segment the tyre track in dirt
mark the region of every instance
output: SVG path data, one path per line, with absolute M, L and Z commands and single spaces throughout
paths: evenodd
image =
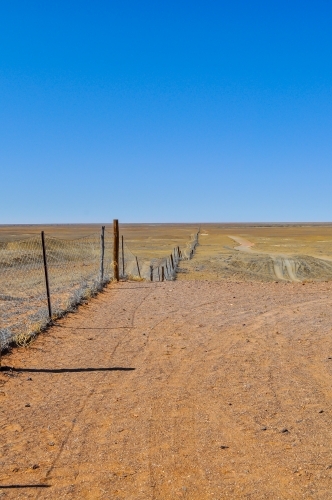
M 332 460 L 330 431 L 332 368 L 327 358 L 332 352 L 331 327 L 332 321 L 330 289 L 326 283 L 305 285 L 288 283 L 251 284 L 245 283 L 174 282 L 159 284 L 132 285 L 139 290 L 124 289 L 128 284 L 119 284 L 39 338 L 30 350 L 15 350 L 6 363 L 21 366 L 135 367 L 135 371 L 68 374 L 32 374 L 32 382 L 26 381 L 22 375 L 12 378 L 1 388 L 13 397 L 3 399 L 7 430 L 2 435 L 1 451 L 6 449 L 6 466 L 2 468 L 0 484 L 46 481 L 51 487 L 38 492 L 39 499 L 163 499 L 280 498 L 308 498 L 329 499 L 332 485 Z M 3 490 L 6 498 L 36 498 L 36 490 Z M 21 408 L 26 398 L 30 399 L 32 410 Z M 40 468 L 23 467 L 34 461 Z M 47 443 L 54 438 L 55 446 L 50 448 Z M 116 325 L 131 328 L 111 330 Z M 42 396 L 48 387 L 49 397 Z M 13 472 L 16 463 L 20 470 Z
M 80 419 L 82 420 L 84 413 L 86 407 L 88 402 L 95 393 L 97 385 L 103 382 L 107 374 L 102 374 L 102 376 L 92 385 L 92 389 L 88 393 L 84 399 L 83 404 L 79 408 L 74 414 L 72 423 L 66 437 L 62 442 L 59 450 L 51 466 L 46 473 L 44 480 L 47 481 L 50 477 L 51 472 L 56 468 L 56 464 L 59 460 L 66 444 L 68 442 L 73 431 L 74 426 L 80 425 Z M 124 349 L 129 349 L 125 345 L 130 343 L 130 338 L 124 337 L 121 336 L 111 351 L 110 355 L 111 359 L 122 344 Z M 148 294 L 146 294 L 140 302 L 135 306 L 130 323 L 133 324 L 134 320 L 134 316 L 137 310 L 145 299 Z M 40 496 L 44 498 L 48 498 L 48 496 L 45 496 L 45 492 L 38 493 L 36 498 Z M 100 326 L 98 326 L 99 331 L 101 328 L 101 333 L 107 333 L 108 327 L 105 328 L 105 330 Z M 94 327 L 91 327 L 91 330 L 95 336 L 97 332 Z M 84 324 L 84 329 L 87 329 L 85 321 Z M 77 325 L 78 331 L 80 328 L 80 324 Z M 53 330 L 55 333 L 57 329 L 56 327 Z M 103 322 L 99 320 L 99 325 Z M 82 444 L 84 444 L 84 440 L 83 438 Z M 91 387 L 91 382 L 89 384 Z
M 151 287 L 133 287 L 127 288 L 126 286 L 122 286 L 118 291 L 126 292 L 126 290 L 131 290 L 136 288 L 136 292 L 140 291 L 144 288 L 148 288 L 148 292 L 144 292 L 143 298 L 139 299 L 138 304 L 135 304 L 132 310 L 126 310 L 130 315 L 130 320 L 129 322 L 132 328 L 135 328 L 135 317 L 138 311 L 141 306 L 151 293 Z M 111 354 L 111 358 L 113 358 L 117 350 L 121 347 L 122 350 L 130 351 L 130 346 L 131 338 L 130 337 L 126 338 L 121 338 L 117 343 Z M 75 424 L 78 423 L 78 416 L 83 420 L 85 406 L 88 401 L 95 392 L 97 385 L 96 383 L 91 392 L 87 395 L 84 406 L 79 410 L 77 417 L 75 417 Z M 132 358 L 132 362 L 134 362 L 144 348 L 144 346 L 140 346 L 138 350 L 136 355 Z M 98 385 L 103 382 L 107 375 L 104 375 L 101 381 L 98 381 Z M 126 387 L 126 383 L 122 385 L 124 390 Z M 83 446 L 86 440 L 82 440 L 82 444 Z M 57 461 L 60 457 L 60 453 L 57 459 Z M 46 479 L 50 476 L 47 474 Z M 127 382 L 127 386 L 131 383 Z M 124 303 L 127 304 L 124 298 Z
M 246 239 L 238 236 L 228 236 L 230 238 L 241 245 L 234 248 L 239 251 L 253 253 L 258 254 L 269 255 L 273 261 L 273 266 L 275 275 L 278 280 L 289 280 L 295 282 L 301 282 L 302 280 L 297 277 L 296 272 L 296 268 L 298 264 L 295 260 L 282 255 L 273 254 L 268 252 L 258 251 L 257 249 L 253 250 L 254 244 Z

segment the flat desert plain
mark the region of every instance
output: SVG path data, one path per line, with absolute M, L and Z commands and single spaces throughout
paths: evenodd
M 166 282 L 122 282 L 110 284 L 101 294 L 62 319 L 26 348 L 15 349 L 3 356 L 0 378 L 1 417 L 0 496 L 9 499 L 287 499 L 331 499 L 332 483 L 332 285 L 329 273 L 332 226 L 283 226 L 202 224 L 198 247 L 192 260 L 181 262 L 177 280 Z M 168 252 L 176 242 L 186 241 L 198 225 L 169 226 L 128 228 L 127 238 L 138 253 L 140 242 Z

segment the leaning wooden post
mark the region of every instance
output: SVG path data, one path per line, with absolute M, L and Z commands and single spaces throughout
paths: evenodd
M 122 234 L 121 238 L 122 250 L 122 275 L 124 278 L 125 274 L 125 270 L 124 257 L 124 239 Z
M 150 281 L 153 281 L 153 265 L 150 265 Z
M 162 281 L 164 281 L 165 277 L 164 266 L 162 266 Z
M 52 313 L 51 302 L 49 284 L 48 271 L 47 262 L 46 249 L 45 242 L 44 231 L 41 231 L 42 248 L 43 254 L 44 270 L 45 278 L 46 290 L 48 306 L 49 320 L 52 321 Z
M 119 281 L 119 235 L 118 220 L 114 218 L 113 223 L 113 235 L 114 233 L 113 242 L 113 276 L 114 280 Z
M 100 283 L 103 284 L 104 272 L 104 249 L 105 251 L 104 238 L 105 226 L 102 226 L 101 231 L 100 242 L 101 246 L 100 249 L 101 253 L 100 258 Z
M 139 278 L 141 278 L 140 270 L 137 256 L 135 257 L 136 259 L 137 268 L 138 272 Z
M 172 253 L 170 256 L 172 267 L 174 270 L 174 263 Z

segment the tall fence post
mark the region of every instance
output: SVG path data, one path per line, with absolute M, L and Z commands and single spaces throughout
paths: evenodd
M 164 281 L 165 277 L 165 273 L 164 266 L 162 266 L 162 281 Z
M 46 249 L 45 242 L 44 231 L 41 231 L 41 235 L 42 247 L 43 255 L 44 269 L 45 279 L 47 298 L 48 306 L 49 320 L 52 321 L 52 313 L 51 302 L 49 284 L 48 271 L 47 262 Z
M 136 259 L 137 268 L 138 272 L 139 278 L 141 278 L 140 270 L 137 256 L 135 257 Z
M 172 253 L 170 256 L 172 268 L 174 269 L 174 263 Z
M 122 275 L 124 278 L 125 274 L 125 270 L 124 257 L 124 239 L 122 234 L 121 238 L 122 250 Z
M 100 283 L 103 284 L 104 274 L 104 257 L 105 247 L 104 240 L 105 226 L 102 226 L 101 230 L 100 243 L 101 247 L 100 248 L 101 252 L 100 257 Z
M 114 280 L 119 281 L 119 233 L 118 220 L 114 218 L 113 223 L 113 276 Z
M 153 265 L 150 265 L 150 281 L 153 281 Z

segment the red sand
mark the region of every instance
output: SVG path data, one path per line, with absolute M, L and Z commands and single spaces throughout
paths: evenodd
M 16 349 L 2 359 L 2 364 L 14 367 L 13 371 L 6 370 L 0 374 L 1 426 L 1 449 L 0 498 L 11 499 L 197 499 L 330 499 L 332 488 L 331 404 L 332 400 L 332 284 L 189 282 L 154 283 L 125 283 L 111 286 L 103 293 L 44 333 L 27 349 Z

